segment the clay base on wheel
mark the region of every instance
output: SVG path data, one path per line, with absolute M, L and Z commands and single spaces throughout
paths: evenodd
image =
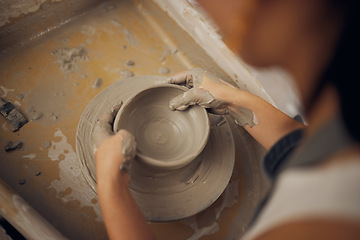
M 210 126 L 211 124 L 210 136 L 207 145 L 199 156 L 189 164 L 179 169 L 173 170 L 155 170 L 135 159 L 131 172 L 130 190 L 135 199 L 142 211 L 148 221 L 168 221 L 180 219 L 193 215 L 203 210 L 209 206 L 221 195 L 228 183 L 232 173 L 235 157 L 235 153 L 234 142 L 230 128 L 226 120 L 222 117 L 210 115 Z M 84 111 L 80 119 L 77 130 L 76 145 L 77 154 L 82 167 L 83 174 L 94 191 L 96 191 L 96 176 L 93 149 L 92 135 L 95 122 L 99 119 L 101 115 L 108 111 L 115 105 L 122 101 L 124 102 L 128 99 L 144 89 L 155 85 L 166 78 L 158 76 L 142 76 L 129 78 L 118 82 L 108 87 L 98 94 L 88 105 Z

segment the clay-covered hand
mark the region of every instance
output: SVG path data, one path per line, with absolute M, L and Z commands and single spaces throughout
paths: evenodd
M 169 102 L 169 106 L 171 110 L 184 110 L 193 105 L 199 105 L 205 108 L 209 109 L 210 112 L 216 114 L 228 114 L 228 108 L 226 103 L 216 99 L 215 95 L 212 90 L 219 86 L 228 85 L 214 75 L 200 68 L 194 68 L 194 69 L 178 73 L 171 76 L 166 82 L 172 84 L 184 85 L 192 89 L 174 98 Z
M 114 119 L 122 104 L 121 104 L 114 107 L 110 112 L 103 115 L 96 124 L 94 128 L 93 136 L 93 140 L 95 147 L 95 156 L 97 172 L 101 172 L 114 171 L 118 171 L 119 167 L 121 171 L 127 172 L 130 170 L 132 162 L 135 156 L 136 152 L 136 142 L 134 136 L 129 132 L 125 130 L 121 130 L 115 134 L 113 131 L 113 125 Z

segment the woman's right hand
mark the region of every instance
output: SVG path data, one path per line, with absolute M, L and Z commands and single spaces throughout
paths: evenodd
M 173 84 L 184 85 L 192 89 L 172 99 L 169 103 L 170 109 L 175 110 L 184 110 L 193 105 L 199 105 L 203 107 L 208 109 L 211 113 L 224 115 L 229 113 L 228 106 L 226 102 L 220 100 L 223 93 L 225 93 L 224 88 L 231 86 L 212 74 L 200 68 L 194 68 L 194 69 L 182 72 L 177 73 L 173 75 L 168 79 L 167 83 Z

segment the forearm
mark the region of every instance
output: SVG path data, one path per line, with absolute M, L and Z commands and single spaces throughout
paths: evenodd
M 126 175 L 118 170 L 118 174 L 104 176 L 98 180 L 97 190 L 99 196 L 99 200 L 105 224 L 110 239 L 121 239 L 128 240 L 126 239 L 142 240 L 155 239 L 150 228 L 131 194 L 128 188 L 128 182 Z
M 252 126 L 246 125 L 245 128 L 262 146 L 268 149 L 284 136 L 294 130 L 305 127 L 305 126 L 285 114 L 264 100 L 246 91 L 228 86 L 222 87 L 218 87 L 211 93 L 216 94 L 216 98 L 229 104 L 230 111 L 237 111 L 238 106 L 251 110 L 255 116 L 256 125 Z

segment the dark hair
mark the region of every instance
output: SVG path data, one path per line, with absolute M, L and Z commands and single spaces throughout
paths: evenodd
M 321 91 L 323 87 L 329 83 L 334 84 L 339 94 L 343 119 L 350 133 L 356 141 L 360 142 L 360 115 L 357 105 L 360 101 L 360 84 L 357 82 L 360 80 L 360 76 L 358 72 L 359 67 L 360 49 L 360 43 L 359 24 L 360 20 L 359 16 L 360 12 L 359 5 L 360 0 L 327 0 L 341 9 L 345 15 L 344 24 L 333 58 L 323 75 L 317 90 L 317 94 Z

